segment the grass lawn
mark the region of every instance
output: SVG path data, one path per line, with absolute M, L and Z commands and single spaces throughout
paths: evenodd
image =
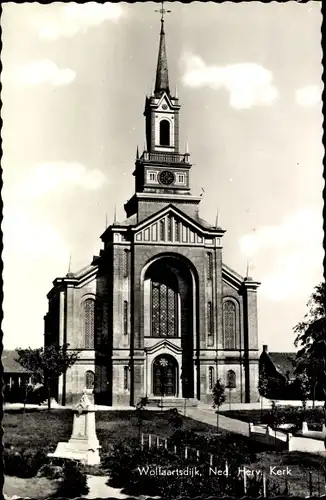
M 6 496 L 10 497 L 15 495 L 21 498 L 29 497 L 30 498 L 36 498 L 41 500 L 49 498 L 55 493 L 58 485 L 58 481 L 48 479 L 44 478 L 35 477 L 26 479 L 22 478 L 6 476 L 4 481 L 3 492 Z
M 71 435 L 73 418 L 73 410 L 54 409 L 50 412 L 26 410 L 24 416 L 21 412 L 8 410 L 4 412 L 3 423 L 4 434 L 3 441 L 5 447 L 12 446 L 21 451 L 29 448 L 42 450 L 47 453 L 55 450 L 58 441 L 68 441 Z M 257 448 L 257 443 L 250 442 L 253 451 L 256 451 L 257 461 L 252 464 L 252 468 L 269 470 L 269 466 L 282 465 L 295 466 L 296 472 L 295 478 L 289 478 L 290 493 L 302 496 L 302 492 L 309 494 L 308 469 L 319 470 L 325 463 L 325 459 L 314 455 L 298 453 L 277 452 L 263 447 Z M 133 411 L 96 411 L 96 424 L 97 434 L 103 453 L 107 453 L 115 444 L 138 437 L 138 422 Z M 22 497 L 48 498 L 56 488 L 56 482 L 41 478 L 22 479 L 14 477 L 7 477 L 4 490 L 7 495 L 18 495 Z M 164 411 L 145 411 L 142 426 L 142 432 L 154 434 L 167 438 L 173 434 L 174 428 L 169 421 L 168 414 Z M 193 431 L 200 436 L 216 434 L 216 427 L 184 417 L 184 429 Z M 228 416 L 237 418 L 247 421 L 254 421 L 252 414 L 260 415 L 260 411 L 248 411 L 224 412 Z M 320 476 L 320 485 L 318 486 L 317 476 L 313 478 L 314 494 L 318 495 L 318 487 L 324 495 L 324 478 Z M 234 435 L 234 440 L 239 443 L 249 438 Z M 105 474 L 99 467 L 98 474 Z
M 28 448 L 42 448 L 46 453 L 54 451 L 59 441 L 68 441 L 71 436 L 73 420 L 73 410 L 54 409 L 49 412 L 45 410 L 39 411 L 26 410 L 24 415 L 17 411 L 5 411 L 2 424 L 4 431 L 4 446 L 13 446 L 19 451 Z M 96 411 L 96 426 L 97 436 L 105 454 L 111 447 L 119 442 L 137 438 L 139 433 L 138 424 L 134 411 Z M 175 431 L 169 420 L 166 411 L 145 411 L 142 426 L 142 432 L 168 437 Z M 191 430 L 199 434 L 216 433 L 215 427 L 184 417 L 184 426 L 186 430 Z

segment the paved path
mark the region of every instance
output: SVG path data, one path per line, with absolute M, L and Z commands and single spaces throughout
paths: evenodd
M 216 427 L 217 423 L 217 416 L 213 408 L 205 407 L 201 407 L 197 408 L 189 408 L 186 413 L 187 416 L 193 419 Z M 248 423 L 221 415 L 219 415 L 219 428 L 228 431 L 232 432 L 246 436 L 249 436 L 249 427 Z
M 128 498 L 128 495 L 122 493 L 120 489 L 111 487 L 106 484 L 108 477 L 100 476 L 87 476 L 87 482 L 89 489 L 89 493 L 83 497 L 88 499 L 105 498 L 110 498 L 123 499 Z
M 127 495 L 122 493 L 121 489 L 111 487 L 106 484 L 108 477 L 100 476 L 93 476 L 89 475 L 87 478 L 87 482 L 89 489 L 89 493 L 81 498 L 89 499 L 88 500 L 100 498 L 112 498 L 122 500 L 126 499 L 131 497 L 140 500 L 145 500 L 151 498 L 154 500 L 159 499 L 159 497 L 150 497 L 147 495 Z

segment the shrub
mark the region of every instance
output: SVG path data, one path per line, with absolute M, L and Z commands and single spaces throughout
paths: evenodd
M 15 476 L 19 477 L 20 472 L 25 469 L 25 464 L 22 455 L 18 451 L 10 449 L 4 449 L 3 452 L 4 474 L 11 476 Z
M 77 498 L 88 493 L 89 489 L 87 485 L 87 478 L 84 467 L 83 465 L 75 461 L 71 460 L 67 460 L 63 467 L 63 478 L 58 490 L 54 496 L 57 497 L 73 498 Z
M 47 464 L 44 464 L 39 470 L 37 475 L 40 477 L 45 477 L 48 479 L 61 479 L 63 476 L 63 466 L 57 465 L 55 465 L 51 463 Z
M 230 476 L 210 476 L 207 471 L 208 464 L 199 463 L 196 456 L 180 457 L 165 449 L 159 449 L 153 448 L 143 451 L 139 448 L 121 445 L 116 448 L 113 453 L 103 459 L 103 465 L 107 467 L 110 477 L 107 484 L 114 487 L 124 488 L 123 492 L 129 495 L 145 495 L 158 496 L 165 498 L 187 497 L 192 498 L 200 496 L 209 497 L 214 491 L 214 496 L 228 495 L 238 497 L 243 496 L 243 481 L 238 475 L 238 464 L 243 464 L 241 455 L 238 463 L 231 464 L 229 471 Z M 198 467 L 203 473 L 199 476 L 189 476 L 166 475 L 151 476 L 143 471 L 142 475 L 137 467 L 153 469 L 158 466 L 169 469 L 182 469 Z M 250 484 L 250 494 L 255 495 L 261 487 L 261 483 L 253 479 Z M 221 459 L 220 463 L 213 465 L 220 469 L 225 466 L 225 462 Z
M 41 450 L 37 450 L 29 449 L 19 452 L 14 449 L 4 449 L 4 473 L 10 476 L 14 476 L 23 478 L 27 478 L 34 477 L 42 466 L 46 460 L 46 456 L 45 452 Z

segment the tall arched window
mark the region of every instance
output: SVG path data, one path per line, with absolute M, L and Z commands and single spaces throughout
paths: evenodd
M 158 281 L 154 280 L 152 282 L 152 302 L 151 306 L 152 312 L 151 316 L 152 336 L 158 337 L 177 336 L 177 284 L 173 276 L 168 273 Z
M 86 389 L 92 389 L 94 385 L 94 383 L 95 377 L 94 372 L 89 370 L 85 374 L 85 385 Z
M 210 300 L 207 305 L 207 321 L 208 335 L 211 336 L 213 335 L 213 312 L 212 303 Z
M 123 318 L 123 325 L 124 335 L 128 335 L 128 301 L 124 301 Z
M 212 266 L 213 262 L 212 259 L 212 255 L 213 254 L 209 253 L 207 255 L 207 276 L 208 280 L 211 280 L 212 278 L 212 270 L 213 270 Z
M 124 277 L 128 277 L 129 273 L 129 257 L 130 251 L 128 250 L 124 250 L 123 257 L 123 269 Z
M 128 390 L 129 388 L 129 368 L 128 366 L 124 366 L 124 390 Z
M 234 371 L 233 370 L 229 370 L 226 375 L 226 386 L 228 389 L 232 389 L 236 388 L 236 375 Z
M 94 299 L 86 299 L 84 303 L 84 349 L 94 349 L 94 329 L 95 307 L 95 303 Z
M 236 307 L 233 301 L 228 300 L 223 303 L 223 319 L 224 341 L 224 349 L 235 349 L 236 347 Z
M 213 389 L 214 381 L 214 367 L 210 366 L 209 369 L 209 389 Z
M 164 119 L 160 121 L 160 145 L 165 146 L 169 146 L 170 144 L 170 125 L 169 121 Z

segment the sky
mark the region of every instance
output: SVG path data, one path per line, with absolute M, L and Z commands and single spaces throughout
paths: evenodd
M 191 181 L 193 195 L 204 192 L 199 215 L 213 224 L 218 210 L 219 224 L 225 229 L 223 257 L 225 263 L 244 276 L 248 262 L 251 276 L 262 283 L 258 292 L 259 345 L 267 344 L 272 351 L 293 351 L 293 328 L 306 314 L 306 304 L 313 289 L 323 278 L 322 217 L 323 162 L 321 98 L 321 2 L 292 2 L 190 3 L 166 2 L 167 15 L 165 25 L 170 84 L 172 90 L 177 86 L 181 109 L 180 122 L 181 152 L 187 139 L 192 162 Z M 71 260 L 71 271 L 76 271 L 89 263 L 102 247 L 100 237 L 107 222 L 112 223 L 116 204 L 118 221 L 125 219 L 123 204 L 134 194 L 133 171 L 137 144 L 143 150 L 145 133 L 143 115 L 145 95 L 151 92 L 155 75 L 160 26 L 159 3 L 58 3 L 45 5 L 34 3 L 4 3 L 2 18 L 2 110 L 4 231 L 4 322 L 4 348 L 37 347 L 43 344 L 43 318 L 47 310 L 47 294 L 55 277 L 66 275 Z

